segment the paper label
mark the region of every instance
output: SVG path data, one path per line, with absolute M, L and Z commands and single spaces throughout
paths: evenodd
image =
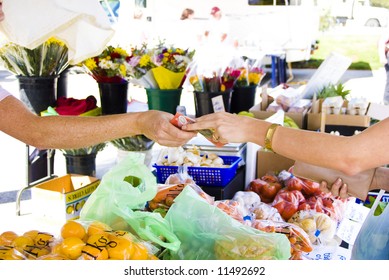
M 223 97 L 222 95 L 218 95 L 218 96 L 212 98 L 212 103 L 214 111 L 215 112 L 225 112 L 224 102 L 223 101 Z

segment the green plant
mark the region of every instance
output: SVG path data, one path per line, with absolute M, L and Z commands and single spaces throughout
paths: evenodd
M 344 100 L 346 97 L 350 92 L 350 90 L 346 90 L 343 84 L 341 83 L 340 83 L 336 85 L 330 84 L 322 88 L 318 94 L 317 93 L 317 98 L 320 99 L 324 99 L 328 97 L 341 96 Z
M 112 140 L 111 143 L 117 148 L 124 151 L 145 151 L 150 150 L 155 142 L 152 140 L 143 135 L 136 135 L 134 136 L 126 137 Z

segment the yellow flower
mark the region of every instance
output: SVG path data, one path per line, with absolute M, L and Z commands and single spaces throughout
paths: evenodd
M 94 59 L 92 58 L 88 58 L 85 62 L 85 66 L 90 70 L 92 70 L 96 68 L 97 66 L 97 65 Z
M 249 73 L 249 76 L 248 76 L 250 84 L 258 84 L 260 80 L 260 75 L 257 73 Z
M 64 42 L 53 37 L 50 38 L 45 42 L 50 45 L 51 44 L 56 44 L 62 46 L 66 45 L 64 43 Z
M 190 83 L 193 84 L 199 81 L 198 77 L 196 76 L 191 76 L 189 79 Z
M 143 55 L 140 59 L 139 64 L 141 67 L 146 67 L 151 61 L 151 60 L 150 56 L 146 54 L 147 55 Z
M 127 70 L 125 65 L 121 64 L 119 67 L 119 71 L 123 77 L 127 75 L 126 74 Z
M 123 57 L 129 56 L 128 55 L 127 51 L 119 47 L 117 47 L 114 49 L 114 53 L 115 52 L 119 54 Z
M 221 92 L 224 92 L 226 89 L 225 85 L 223 84 L 221 84 L 220 88 Z

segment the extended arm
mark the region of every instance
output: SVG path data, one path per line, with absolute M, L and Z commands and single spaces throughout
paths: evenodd
M 337 136 L 325 133 L 281 127 L 277 128 L 272 140 L 272 148 L 277 153 L 292 159 L 303 161 L 308 163 L 341 171 L 346 174 L 352 175 L 368 169 L 378 167 L 389 163 L 389 119 L 386 119 L 368 128 L 361 133 L 357 135 L 347 137 L 343 136 Z M 225 143 L 232 142 L 238 143 L 251 142 L 263 146 L 266 132 L 270 125 L 268 122 L 250 117 L 235 115 L 227 113 L 215 113 L 199 117 L 196 123 L 188 125 L 182 129 L 195 130 L 210 128 L 214 128 L 220 137 L 220 141 Z
M 41 117 L 37 116 L 29 111 L 22 102 L 12 96 L 9 96 L 0 102 L 0 130 L 21 141 L 32 146 L 40 148 L 52 148 L 61 149 L 80 148 L 108 141 L 114 139 L 133 135 L 142 134 L 164 146 L 181 146 L 197 134 L 195 133 L 182 131 L 170 124 L 171 114 L 159 111 L 152 111 L 92 117 L 55 116 Z

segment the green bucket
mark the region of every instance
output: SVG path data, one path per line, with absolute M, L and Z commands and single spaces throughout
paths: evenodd
M 149 110 L 156 110 L 168 112 L 175 115 L 177 106 L 180 105 L 181 94 L 182 92 L 182 88 L 176 89 L 153 89 L 147 88 L 146 92 L 148 100 L 148 106 Z

